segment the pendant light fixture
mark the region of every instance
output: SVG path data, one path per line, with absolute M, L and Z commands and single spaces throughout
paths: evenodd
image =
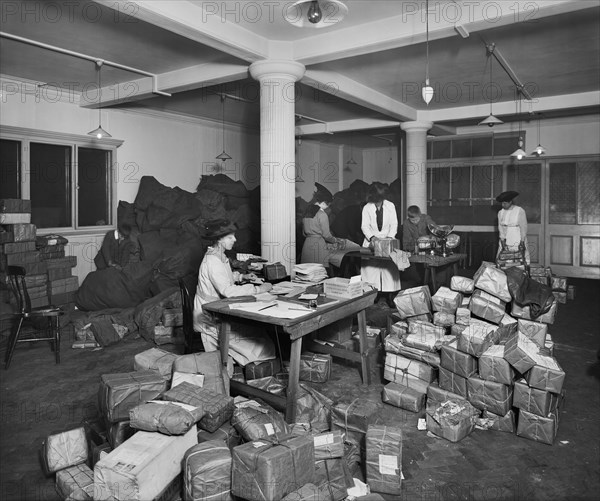
M 521 126 L 521 109 L 522 101 L 521 90 L 519 87 L 517 90 L 519 99 L 518 103 L 519 123 L 519 132 L 518 147 L 510 156 L 519 160 L 520 160 L 527 156 L 527 155 L 523 148 L 524 146 L 523 136 Z
M 341 0 L 299 0 L 289 5 L 284 7 L 283 15 L 287 22 L 297 27 L 304 28 L 323 28 L 331 26 L 341 21 L 348 14 L 348 8 Z
M 489 91 L 490 111 L 490 115 L 479 123 L 479 125 L 486 125 L 492 127 L 495 125 L 504 123 L 502 121 L 493 115 L 493 99 L 492 95 L 493 79 L 493 55 L 495 48 L 495 43 L 492 43 L 486 46 L 487 50 L 487 56 L 490 63 L 490 87 Z
M 541 156 L 546 154 L 546 149 L 541 145 L 540 134 L 540 119 L 541 113 L 538 113 L 537 126 L 537 133 L 538 145 L 535 149 L 531 154 L 531 155 L 536 156 Z
M 226 96 L 223 94 L 221 94 L 222 112 L 222 143 L 223 149 L 222 153 L 215 158 L 224 162 L 232 158 L 229 154 L 226 153 L 225 148 L 225 102 Z
M 350 137 L 350 157 L 348 161 L 347 160 L 346 165 L 344 169 L 346 171 L 351 171 L 353 166 L 357 165 L 357 163 L 353 158 L 353 140 L 354 132 Z
M 96 60 L 95 62 L 98 79 L 98 106 L 99 122 L 99 126 L 95 129 L 87 133 L 89 135 L 94 136 L 98 139 L 107 138 L 113 137 L 109 133 L 102 128 L 101 121 L 101 69 L 103 64 L 103 60 Z
M 434 94 L 434 89 L 430 86 L 429 77 L 429 37 L 428 8 L 428 4 L 429 0 L 426 0 L 426 74 L 425 85 L 422 89 L 422 96 L 424 101 L 428 105 L 432 99 Z

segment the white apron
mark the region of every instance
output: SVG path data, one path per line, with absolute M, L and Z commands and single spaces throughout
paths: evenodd
M 520 213 L 523 209 L 515 205 L 512 209 L 507 210 L 503 209 L 498 212 L 498 220 L 499 228 L 503 231 L 506 236 L 506 249 L 512 252 L 518 251 L 521 240 L 521 229 L 519 223 L 519 217 Z M 528 265 L 530 263 L 530 259 L 528 247 L 527 238 L 524 239 L 525 249 L 525 259 Z M 502 248 L 500 244 L 498 251 L 498 255 Z

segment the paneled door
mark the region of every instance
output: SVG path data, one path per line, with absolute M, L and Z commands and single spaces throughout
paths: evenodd
M 544 166 L 547 174 L 545 203 L 544 226 L 545 252 L 544 261 L 546 265 L 551 267 L 554 274 L 562 276 L 600 279 L 600 157 L 589 158 L 549 159 Z

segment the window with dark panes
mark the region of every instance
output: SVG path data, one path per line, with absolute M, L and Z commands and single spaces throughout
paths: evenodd
M 469 138 L 467 139 L 456 139 L 452 141 L 452 158 L 471 158 L 471 139 Z
M 452 167 L 451 172 L 452 177 L 451 180 L 451 206 L 466 206 L 470 205 L 470 186 L 471 180 L 470 178 L 471 166 L 458 166 L 456 167 Z
M 578 224 L 600 224 L 600 161 L 582 161 L 577 164 L 578 194 Z
M 5 199 L 14 199 L 21 198 L 20 168 L 21 162 L 21 141 L 2 139 L 0 142 L 0 198 Z
M 28 180 L 30 188 L 30 196 L 32 208 L 31 222 L 39 228 L 50 228 L 71 227 L 71 219 L 72 196 L 71 187 L 71 169 L 72 147 L 68 146 L 31 142 L 30 148 Z
M 450 185 L 451 167 L 432 168 L 431 177 L 431 195 L 432 205 L 437 206 L 448 206 L 450 197 Z
M 519 192 L 519 196 L 515 199 L 515 204 L 522 207 L 525 210 L 528 223 L 541 223 L 541 191 L 542 187 L 541 174 L 541 166 L 539 163 L 529 164 L 519 162 L 507 166 L 506 173 L 506 189 Z
M 77 195 L 78 201 L 77 220 L 78 226 L 93 226 L 110 224 L 110 177 L 111 155 L 110 151 L 92 148 L 78 147 L 77 177 Z
M 572 224 L 576 223 L 577 215 L 577 167 L 575 162 L 561 163 L 550 162 L 549 197 L 549 224 Z

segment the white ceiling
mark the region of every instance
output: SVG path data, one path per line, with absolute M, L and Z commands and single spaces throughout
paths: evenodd
M 424 0 L 347 0 L 348 15 L 340 22 L 321 29 L 297 28 L 284 19 L 294 1 L 235 0 L 205 1 L 120 1 L 116 0 L 40 2 L 36 0 L 4 3 L 0 39 L 0 71 L 1 75 L 83 91 L 91 89 L 96 81 L 94 59 L 105 60 L 102 71 L 102 105 L 142 109 L 222 120 L 222 107 L 218 91 L 239 99 L 226 98 L 225 121 L 253 128 L 258 128 L 258 84 L 249 77 L 248 65 L 262 59 L 293 59 L 306 65 L 306 74 L 297 85 L 296 113 L 308 118 L 297 119 L 297 133 L 304 137 L 332 130 L 340 141 L 347 141 L 347 131 L 354 131 L 355 145 L 361 146 L 361 138 L 386 133 L 393 141 L 397 124 L 409 120 L 430 120 L 438 125 L 434 133 L 453 132 L 458 125 L 473 125 L 489 114 L 490 59 L 486 55 L 486 43 L 495 43 L 495 53 L 533 99 L 522 107 L 548 117 L 599 113 L 600 96 L 600 0 L 489 1 L 430 0 L 428 17 Z M 494 113 L 505 121 L 514 120 L 517 108 L 515 82 L 493 57 Z M 419 95 L 425 76 L 427 20 L 429 24 L 429 63 L 431 84 L 437 92 L 428 107 Z M 91 107 L 98 105 L 96 91 L 84 93 L 79 105 Z M 34 45 L 30 40 L 77 53 L 68 55 Z M 466 39 L 458 34 L 456 24 L 470 33 Z M 382 145 L 377 138 L 371 145 Z

